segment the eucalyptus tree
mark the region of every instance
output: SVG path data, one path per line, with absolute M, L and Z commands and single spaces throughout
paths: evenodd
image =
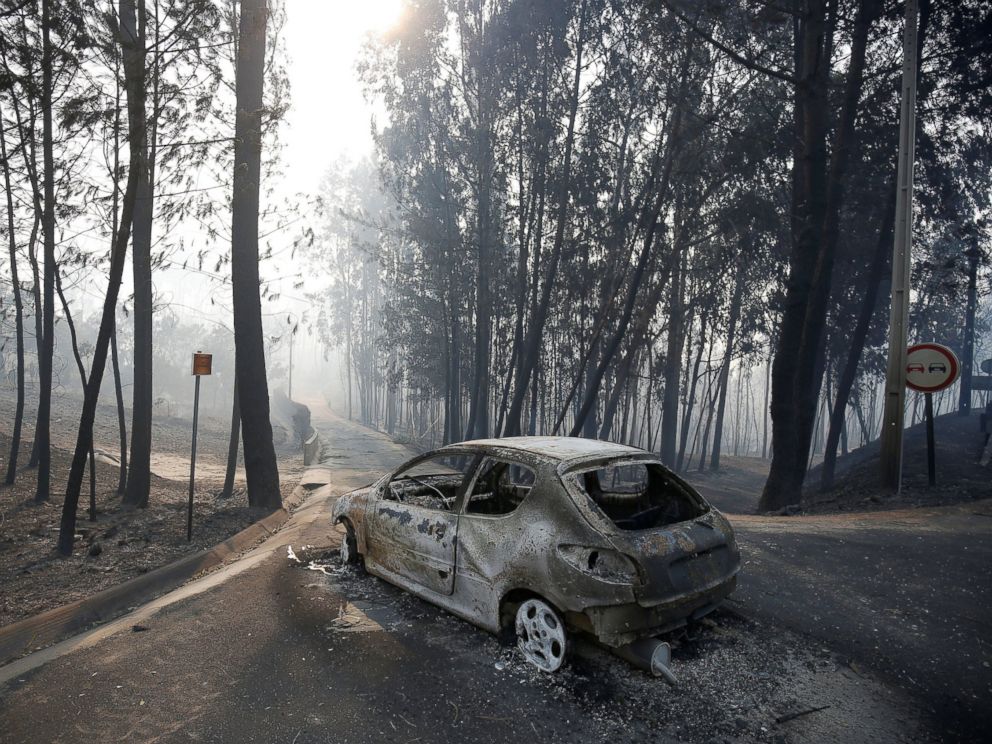
M 10 141 L 9 156 L 18 151 L 23 161 L 28 204 L 33 213 L 27 251 L 31 268 L 34 323 L 38 352 L 39 396 L 33 453 L 29 464 L 38 466 L 35 502 L 49 500 L 51 452 L 50 432 L 51 400 L 53 382 L 56 240 L 59 201 L 69 187 L 75 160 L 71 157 L 61 158 L 71 149 L 72 127 L 61 120 L 74 96 L 81 56 L 90 43 L 83 22 L 82 5 L 78 2 L 55 3 L 44 0 L 39 5 L 24 3 L 12 9 L 1 18 L 0 60 L 3 66 L 2 88 L 13 117 L 0 124 L 16 132 L 16 144 Z M 42 246 L 42 260 L 40 268 L 35 244 L 40 233 Z
M 14 302 L 15 324 L 16 384 L 16 397 L 15 408 L 5 481 L 9 485 L 15 482 L 19 454 L 25 395 L 25 381 L 24 314 L 21 285 L 18 270 L 17 234 L 14 201 L 11 182 L 11 167 L 7 149 L 4 118 L 0 107 L 0 165 L 3 171 L 4 185 L 6 200 L 6 225 L 11 283 L 11 290 Z
M 243 0 L 241 4 L 236 74 L 236 114 L 232 209 L 232 285 L 239 405 L 241 413 L 244 455 L 249 503 L 253 508 L 278 508 L 282 503 L 279 485 L 279 476 L 272 437 L 259 288 L 259 238 L 258 234 L 262 165 L 264 68 L 266 57 L 266 30 L 268 13 L 265 0 Z
M 122 52 L 128 113 L 129 160 L 127 182 L 121 200 L 121 215 L 112 250 L 107 289 L 90 372 L 86 381 L 83 406 L 63 504 L 58 544 L 61 555 L 70 555 L 73 549 L 77 508 L 88 452 L 92 444 L 94 420 L 111 337 L 114 331 L 118 297 L 124 270 L 127 246 L 129 241 L 141 182 L 147 183 L 147 160 L 145 156 L 147 139 L 146 92 L 144 85 L 144 70 L 145 60 L 134 0 L 120 0 L 117 33 Z
M 125 503 L 141 507 L 147 506 L 150 481 L 153 387 L 153 268 L 158 261 L 153 254 L 153 225 L 156 220 L 156 189 L 160 181 L 178 190 L 157 210 L 166 235 L 170 217 L 185 210 L 189 201 L 186 190 L 192 187 L 195 176 L 189 164 L 203 159 L 209 152 L 210 137 L 203 137 L 198 130 L 210 109 L 220 75 L 213 46 L 205 42 L 215 37 L 220 17 L 212 0 L 173 0 L 165 4 L 157 0 L 137 0 L 136 9 L 140 42 L 137 51 L 142 57 L 142 83 L 147 92 L 147 132 L 141 156 L 145 163 L 139 183 L 132 239 L 134 345 L 131 444 Z M 165 166 L 165 179 L 158 171 Z

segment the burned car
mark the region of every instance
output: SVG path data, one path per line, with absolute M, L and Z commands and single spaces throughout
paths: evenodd
M 660 642 L 646 641 L 708 614 L 734 589 L 741 558 L 728 520 L 649 452 L 619 444 L 569 437 L 516 437 L 464 442 L 420 455 L 367 487 L 338 498 L 331 519 L 343 525 L 342 561 L 363 562 L 367 571 L 492 632 L 515 632 L 523 656 L 546 672 L 559 669 L 568 651 L 571 632 L 591 634 L 602 644 L 660 674 L 668 670 Z

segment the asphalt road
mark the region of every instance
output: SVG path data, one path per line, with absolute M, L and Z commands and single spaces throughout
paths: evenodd
M 857 663 L 878 671 L 895 684 L 912 692 L 948 740 L 981 741 L 992 731 L 992 505 L 985 501 L 954 508 L 869 513 L 858 515 L 778 518 L 740 517 L 733 519 L 745 560 L 742 584 L 734 599 L 742 610 L 767 622 L 773 622 L 822 641 Z
M 236 563 L 94 631 L 0 668 L 0 741 L 256 741 L 260 742 L 483 741 L 773 741 L 979 740 L 989 714 L 989 519 L 968 514 L 901 517 L 898 525 L 825 518 L 735 519 L 748 564 L 731 613 L 720 613 L 710 629 L 675 650 L 682 683 L 675 691 L 588 647 L 564 675 L 537 674 L 494 638 L 373 578 L 342 571 L 308 571 L 286 559 L 286 545 L 334 547 L 327 520 L 332 499 L 317 493 L 297 512 L 284 530 Z M 408 452 L 373 432 L 314 413 L 329 448 L 325 451 L 336 494 L 362 483 L 405 458 Z

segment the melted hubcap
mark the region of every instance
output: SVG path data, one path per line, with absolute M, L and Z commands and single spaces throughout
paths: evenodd
M 350 562 L 351 554 L 349 539 L 347 535 L 346 535 L 341 544 L 340 551 L 340 561 L 346 564 Z
M 517 612 L 515 624 L 518 646 L 527 660 L 544 671 L 553 672 L 560 668 L 564 660 L 565 648 L 565 629 L 556 612 L 542 600 L 530 599 L 521 604 Z

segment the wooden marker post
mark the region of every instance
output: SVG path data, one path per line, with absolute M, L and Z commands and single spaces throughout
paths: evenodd
M 193 424 L 192 435 L 190 481 L 189 485 L 187 523 L 187 542 L 191 542 L 195 475 L 199 396 L 200 390 L 200 377 L 206 375 L 210 375 L 212 367 L 212 355 L 198 351 L 193 354 L 192 373 L 195 378 Z

